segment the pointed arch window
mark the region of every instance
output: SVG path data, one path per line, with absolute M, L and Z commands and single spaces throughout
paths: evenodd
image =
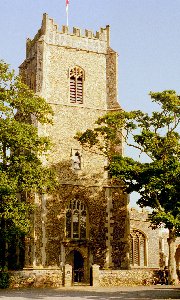
M 77 67 L 75 67 L 71 69 L 69 74 L 70 80 L 70 101 L 71 103 L 75 103 L 82 104 L 83 102 L 83 90 L 84 76 L 84 72 L 81 68 L 76 66 Z
M 87 237 L 87 209 L 85 205 L 78 199 L 72 199 L 66 211 L 66 237 L 70 239 L 86 239 Z
M 141 232 L 137 230 L 133 229 L 130 235 L 130 264 L 133 266 L 147 266 L 147 262 L 146 247 L 146 243 L 147 243 L 145 235 Z

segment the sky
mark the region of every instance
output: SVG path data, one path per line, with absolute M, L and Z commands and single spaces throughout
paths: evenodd
M 83 29 L 89 29 L 95 32 L 101 27 L 110 25 L 111 31 L 111 46 L 119 55 L 119 101 L 123 109 L 128 110 L 140 109 L 148 112 L 152 111 L 154 107 L 148 95 L 149 91 L 160 91 L 173 89 L 180 95 L 180 0 L 69 0 L 69 25 L 71 32 L 73 26 Z M 18 73 L 18 67 L 25 58 L 25 46 L 27 37 L 33 38 L 37 31 L 40 27 L 43 13 L 46 13 L 58 23 L 60 30 L 62 25 L 66 25 L 66 19 L 65 0 L 0 0 L 0 58 L 11 65 Z M 127 154 L 132 157 L 136 158 L 136 153 L 127 149 Z

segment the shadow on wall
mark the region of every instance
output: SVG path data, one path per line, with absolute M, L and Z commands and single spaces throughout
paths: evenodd
M 81 164 L 76 162 L 72 161 L 72 159 L 68 159 L 70 160 L 64 160 L 56 164 L 52 164 L 52 171 L 53 169 L 56 171 L 58 180 L 60 184 L 67 181 L 67 183 L 74 181 L 74 182 L 78 181 L 79 184 L 82 183 L 86 184 L 91 183 L 91 186 L 94 182 L 94 184 L 98 184 L 100 179 L 102 182 L 103 177 L 103 173 L 97 173 L 96 171 L 96 167 L 94 166 L 91 171 L 93 171 L 90 173 L 89 171 L 88 173 L 81 168 Z
M 76 290 L 77 287 L 72 290 L 68 290 L 58 289 L 59 290 L 51 289 L 36 289 L 16 290 L 0 291 L 0 296 L 3 292 L 4 297 L 9 299 L 15 297 L 22 300 L 29 299 L 44 299 L 48 298 L 59 299 L 69 299 L 73 298 L 93 300 L 95 299 L 100 300 L 107 300 L 111 299 L 115 300 L 124 299 L 132 299 L 136 300 L 141 299 L 145 300 L 168 299 L 179 299 L 180 292 L 180 288 L 166 287 L 135 287 L 137 288 L 131 287 L 113 287 L 113 289 L 99 288 L 95 291 L 89 287 L 83 287 L 83 291 Z
M 57 177 L 58 183 L 56 188 L 52 194 L 48 196 L 48 200 L 46 203 L 46 234 L 48 238 L 46 250 L 47 265 L 54 265 L 58 263 L 60 252 L 60 242 L 68 240 L 65 236 L 66 220 L 66 211 L 71 201 L 75 199 L 79 200 L 87 207 L 88 213 L 88 234 L 87 238 L 92 255 L 98 260 L 95 262 L 103 266 L 104 264 L 106 248 L 106 230 L 105 226 L 106 220 L 106 212 L 105 191 L 102 185 L 95 184 L 94 186 L 91 178 L 87 175 L 82 176 L 82 170 L 73 170 L 71 160 L 66 160 L 52 166 L 57 173 Z M 99 174 L 94 174 L 94 178 L 98 183 Z
M 179 278 L 180 280 L 180 243 L 177 248 L 175 256 L 176 261 L 176 265 L 178 272 Z

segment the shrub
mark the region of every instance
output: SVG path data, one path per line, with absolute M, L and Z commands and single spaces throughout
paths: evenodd
M 9 285 L 10 279 L 9 281 L 10 278 L 9 273 L 5 271 L 1 271 L 0 274 L 0 288 L 3 289 L 10 287 L 9 286 Z

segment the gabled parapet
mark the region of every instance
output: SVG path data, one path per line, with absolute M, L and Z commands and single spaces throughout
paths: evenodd
M 61 31 L 59 31 L 59 28 L 52 18 L 49 18 L 48 14 L 44 13 L 41 27 L 38 32 L 33 39 L 27 39 L 27 54 L 31 47 L 38 41 L 45 41 L 48 43 L 55 45 L 73 48 L 78 48 L 78 50 L 83 50 L 101 53 L 106 53 L 109 46 L 110 40 L 110 26 L 108 25 L 104 28 L 100 28 L 100 30 L 95 33 L 91 30 L 85 29 L 84 33 L 82 33 L 81 29 L 74 26 L 71 32 L 68 26 L 63 25 Z

